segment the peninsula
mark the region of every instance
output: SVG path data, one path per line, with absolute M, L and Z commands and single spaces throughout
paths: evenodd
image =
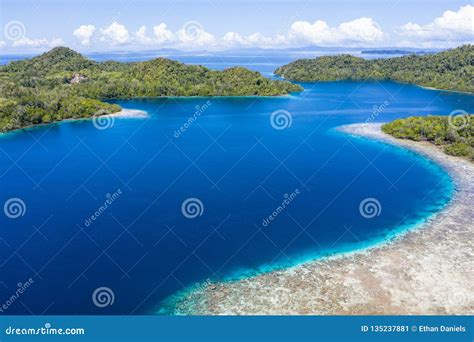
M 345 80 L 364 80 L 368 79 L 379 80 L 390 80 L 447 90 L 474 92 L 474 84 L 473 80 L 474 70 L 474 45 L 465 45 L 457 48 L 429 55 L 411 55 L 399 57 L 376 59 L 369 60 L 346 54 L 334 56 L 325 56 L 312 59 L 300 59 L 276 69 L 275 73 L 289 80 L 305 82 Z
M 383 132 L 389 134 L 395 138 L 429 142 L 439 147 L 444 153 L 455 156 L 466 157 L 474 162 L 474 114 L 466 115 L 446 116 L 433 116 L 411 117 L 403 119 L 399 119 L 383 125 L 381 128 Z
M 188 96 L 274 96 L 302 90 L 300 86 L 284 81 L 270 80 L 259 73 L 240 67 L 232 67 L 219 72 L 199 65 L 189 65 L 163 58 L 159 58 L 143 62 L 127 63 L 108 61 L 100 63 L 93 61 L 66 47 L 57 47 L 48 52 L 28 60 L 16 61 L 0 68 L 0 131 L 7 131 L 33 125 L 65 120 L 85 118 L 119 112 L 121 108 L 117 105 L 104 102 L 108 99 L 119 98 Z

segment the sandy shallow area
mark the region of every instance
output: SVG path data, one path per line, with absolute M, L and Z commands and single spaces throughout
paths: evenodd
M 179 298 L 174 308 L 176 314 L 225 315 L 280 315 L 313 314 L 319 315 L 394 314 L 474 314 L 474 202 L 474 164 L 462 159 L 446 155 L 437 146 L 427 143 L 396 139 L 383 133 L 379 124 L 358 124 L 341 127 L 344 132 L 402 146 L 421 154 L 442 165 L 451 175 L 455 184 L 455 193 L 452 201 L 440 212 L 419 227 L 391 241 L 366 250 L 310 262 L 284 270 L 280 270 L 237 281 L 217 283 L 207 283 Z
M 100 117 L 106 117 L 125 118 L 145 118 L 149 117 L 149 114 L 145 111 L 133 109 L 122 109 L 122 110 L 116 113 L 104 115 Z

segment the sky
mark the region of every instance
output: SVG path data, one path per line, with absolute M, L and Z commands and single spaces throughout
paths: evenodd
M 0 53 L 36 53 L 62 44 L 82 52 L 99 51 L 130 51 L 172 48 L 183 50 L 218 50 L 248 48 L 283 48 L 313 46 L 447 48 L 474 42 L 474 3 L 468 1 L 446 0 L 263 0 L 89 0 L 0 0 Z

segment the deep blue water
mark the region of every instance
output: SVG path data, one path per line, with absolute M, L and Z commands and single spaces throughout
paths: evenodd
M 116 102 L 126 108 L 146 110 L 150 117 L 145 119 L 115 119 L 111 128 L 98 130 L 91 121 L 70 122 L 31 129 L 0 137 L 0 172 L 1 204 L 11 198 L 21 198 L 27 207 L 24 216 L 12 220 L 0 214 L 0 299 L 7 299 L 31 277 L 35 282 L 4 312 L 11 314 L 145 314 L 155 312 L 166 297 L 208 278 L 226 279 L 293 264 L 321 254 L 365 246 L 392 234 L 397 227 L 413 225 L 440 209 L 451 198 L 452 184 L 445 171 L 425 159 L 405 150 L 339 133 L 334 128 L 344 124 L 363 122 L 373 116 L 377 122 L 413 115 L 447 114 L 456 109 L 473 112 L 473 97 L 465 94 L 436 91 L 390 82 L 330 82 L 304 85 L 305 91 L 291 96 L 271 98 L 214 98 L 121 100 Z M 99 286 L 113 289 L 115 300 L 113 305 L 98 309 L 92 301 L 92 294 Z M 203 204 L 202 215 L 192 219 L 182 216 L 181 205 L 187 198 L 198 198 Z M 380 215 L 370 219 L 360 216 L 359 205 L 365 198 L 376 198 L 381 206 Z M 271 113 L 284 109 L 291 114 L 292 125 L 282 130 L 274 129 L 270 123 Z M 267 226 L 262 223 L 290 194 L 299 193 Z M 108 194 L 117 198 L 90 224 L 84 222 L 105 203 Z M 175 134 L 196 111 L 196 105 L 204 111 L 183 133 Z

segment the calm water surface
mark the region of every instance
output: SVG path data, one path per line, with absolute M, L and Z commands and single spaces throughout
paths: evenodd
M 11 198 L 21 198 L 26 206 L 25 216 L 14 219 L 0 216 L 1 298 L 8 298 L 31 277 L 35 281 L 6 312 L 10 314 L 146 314 L 156 311 L 166 297 L 207 278 L 227 279 L 294 264 L 322 254 L 361 247 L 383 239 L 401 227 L 415 224 L 440 209 L 451 198 L 452 184 L 447 174 L 431 162 L 404 150 L 338 133 L 334 128 L 340 125 L 365 121 L 372 117 L 376 121 L 387 121 L 412 115 L 447 114 L 456 109 L 473 112 L 473 97 L 465 94 L 436 91 L 390 82 L 331 82 L 304 85 L 305 91 L 291 96 L 271 98 L 214 98 L 121 100 L 116 102 L 125 108 L 146 110 L 150 116 L 145 119 L 115 119 L 108 129 L 97 129 L 91 121 L 68 122 L 6 135 L 0 138 L 0 181 L 2 203 Z M 99 287 L 111 288 L 115 297 L 113 305 L 99 309 L 92 301 L 92 293 Z M 359 213 L 359 204 L 368 197 L 380 202 L 380 214 L 368 220 Z M 202 202 L 202 214 L 192 219 L 182 215 L 182 202 L 195 197 Z M 271 113 L 278 111 L 290 116 L 291 125 L 284 130 L 275 129 L 271 123 Z M 267 73 L 274 69 L 256 63 L 253 68 Z M 292 199 L 283 211 L 277 209 L 288 196 Z M 262 222 L 271 215 L 275 218 L 270 222 Z

